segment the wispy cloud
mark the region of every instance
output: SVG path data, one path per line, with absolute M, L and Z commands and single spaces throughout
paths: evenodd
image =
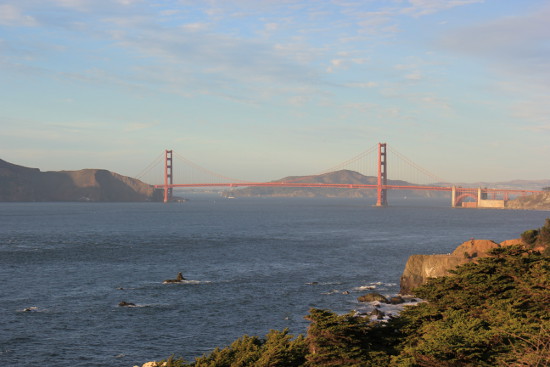
M 408 0 L 408 6 L 402 9 L 402 13 L 417 17 L 431 14 L 456 7 L 461 6 L 484 2 L 486 0 Z
M 419 71 L 415 71 L 405 75 L 405 79 L 412 80 L 421 80 L 423 78 L 421 73 Z
M 36 26 L 38 23 L 34 17 L 26 14 L 19 8 L 11 4 L 0 4 L 0 25 L 9 26 L 25 26 L 27 27 Z

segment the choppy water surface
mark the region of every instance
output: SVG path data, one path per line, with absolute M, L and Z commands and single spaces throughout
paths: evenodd
M 190 359 L 219 346 L 224 346 L 243 334 L 264 336 L 270 329 L 288 328 L 294 333 L 304 332 L 308 324 L 303 318 L 310 307 L 327 308 L 340 312 L 362 308 L 355 299 L 369 287 L 388 295 L 398 293 L 400 275 L 409 254 L 449 253 L 459 244 L 473 237 L 499 241 L 517 237 L 524 230 L 541 226 L 549 212 L 451 209 L 446 201 L 392 200 L 393 206 L 384 209 L 372 207 L 373 202 L 357 199 L 222 199 L 211 196 L 198 196 L 183 204 L 137 203 L 0 203 L 0 361 L 7 366 L 130 366 L 176 354 Z M 163 279 L 174 278 L 181 271 L 189 281 L 178 284 L 162 284 Z M 120 300 L 135 303 L 137 307 L 117 307 Z

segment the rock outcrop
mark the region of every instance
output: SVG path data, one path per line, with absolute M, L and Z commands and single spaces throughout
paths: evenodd
M 384 296 L 378 293 L 372 292 L 373 293 L 368 293 L 364 295 L 358 297 L 358 301 L 361 302 L 375 302 L 375 301 L 383 303 L 389 303 L 388 299 Z
M 36 201 L 40 202 L 51 201 L 102 201 L 125 202 L 154 201 L 161 200 L 160 192 L 156 191 L 153 187 L 138 180 L 105 170 L 99 169 L 85 169 L 76 171 L 42 172 L 38 169 L 20 166 L 0 160 L 0 201 Z
M 450 274 L 449 271 L 460 265 L 474 261 L 478 258 L 487 256 L 489 251 L 495 248 L 514 245 L 523 243 L 520 239 L 508 240 L 498 244 L 489 240 L 477 240 L 473 239 L 463 243 L 455 249 L 452 253 L 445 255 L 441 254 L 431 255 L 413 255 L 409 257 L 400 281 L 400 294 L 410 294 L 413 289 L 427 282 L 429 278 L 441 277 Z
M 180 283 L 184 281 L 182 280 L 186 280 L 185 279 L 182 274 L 180 271 L 175 279 L 168 279 L 163 281 L 163 284 Z

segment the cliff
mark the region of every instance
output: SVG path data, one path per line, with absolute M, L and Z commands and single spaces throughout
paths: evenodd
M 428 278 L 434 278 L 449 275 L 450 271 L 463 264 L 471 262 L 475 262 L 478 258 L 487 256 L 488 252 L 494 248 L 510 246 L 523 243 L 521 239 L 508 240 L 498 244 L 489 240 L 473 240 L 464 242 L 451 253 L 446 255 L 441 254 L 431 255 L 413 255 L 409 257 L 400 280 L 400 294 L 410 294 L 413 289 L 427 282 Z
M 76 171 L 42 172 L 38 169 L 19 166 L 0 159 L 0 201 L 8 202 L 23 201 L 37 201 L 41 202 L 52 201 L 77 201 L 126 202 L 155 201 L 160 200 L 160 196 L 153 187 L 138 180 L 105 170 L 99 169 L 85 169 Z
M 541 210 L 550 210 L 550 192 L 545 192 L 531 195 L 517 198 L 513 200 L 508 201 L 505 208 L 512 209 L 518 209 Z

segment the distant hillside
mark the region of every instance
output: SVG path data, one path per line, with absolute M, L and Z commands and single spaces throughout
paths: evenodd
M 85 169 L 77 171 L 42 172 L 36 168 L 28 168 L 0 160 L 0 201 L 8 202 L 23 201 L 82 201 L 123 202 L 156 201 L 161 199 L 159 193 L 155 194 L 155 190 L 152 186 L 135 179 L 124 176 L 103 169 Z
M 268 196 L 275 197 L 352 197 L 356 198 L 367 197 L 376 197 L 377 193 L 376 190 L 368 189 L 321 188 L 294 188 L 290 187 L 286 188 L 270 187 L 249 187 L 247 188 L 233 190 L 225 193 L 225 196 L 246 197 Z M 365 176 L 357 172 L 348 170 L 342 170 L 319 175 L 307 176 L 290 176 L 272 182 L 314 183 L 341 184 L 364 184 L 373 185 L 377 184 L 377 177 L 369 176 Z M 449 196 L 450 194 L 434 192 L 406 190 L 390 191 L 389 195 L 435 197 L 440 197 Z M 397 180 L 388 180 L 388 184 L 408 186 L 415 186 L 405 181 Z
M 508 202 L 506 205 L 507 208 L 514 209 L 544 210 L 550 210 L 550 190 L 549 192 L 545 192 L 526 196 L 517 198 Z
M 545 187 L 550 187 L 550 179 L 543 179 L 539 180 L 515 180 L 496 182 L 485 182 L 463 183 L 455 183 L 456 186 L 471 187 L 486 187 L 500 189 L 508 189 L 531 190 L 541 190 Z

